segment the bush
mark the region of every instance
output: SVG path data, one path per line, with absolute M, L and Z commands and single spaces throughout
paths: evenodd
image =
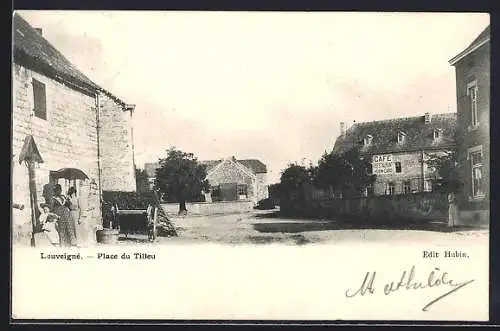
M 263 210 L 267 210 L 274 209 L 276 204 L 274 200 L 270 198 L 266 198 L 259 201 L 258 202 L 255 208 L 256 209 Z

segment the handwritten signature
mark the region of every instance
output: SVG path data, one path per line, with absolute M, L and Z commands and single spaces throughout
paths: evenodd
M 396 282 L 393 281 L 384 285 L 383 292 L 385 295 L 389 295 L 394 292 L 401 290 L 416 290 L 435 287 L 444 286 L 452 287 L 452 289 L 427 303 L 422 309 L 422 311 L 427 311 L 432 305 L 469 284 L 475 280 L 471 280 L 460 282 L 456 282 L 450 278 L 448 273 L 436 268 L 430 272 L 426 282 L 416 281 L 415 278 L 415 266 L 412 266 L 408 273 L 408 270 L 403 271 L 400 280 Z M 348 298 L 352 298 L 358 295 L 362 296 L 375 293 L 375 286 L 376 272 L 367 272 L 359 288 L 355 291 L 349 289 L 345 291 L 345 296 Z

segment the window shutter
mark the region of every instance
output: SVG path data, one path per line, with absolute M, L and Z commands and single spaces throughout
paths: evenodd
M 36 117 L 46 120 L 47 119 L 46 102 L 46 91 L 45 84 L 42 83 L 34 79 L 33 80 L 33 84 L 34 104 L 34 112 Z

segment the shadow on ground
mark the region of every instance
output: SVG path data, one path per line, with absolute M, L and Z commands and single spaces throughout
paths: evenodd
M 118 239 L 119 242 L 123 242 L 138 243 L 146 243 L 150 241 L 146 238 L 144 238 L 130 237 L 120 236 Z
M 247 236 L 247 239 L 253 244 L 265 244 L 278 243 L 287 242 L 290 238 L 295 244 L 299 245 L 301 245 L 308 244 L 313 242 L 306 238 L 301 234 L 294 234 L 287 238 L 286 238 L 267 236 L 263 236 L 255 235 Z
M 340 219 L 324 220 L 318 219 L 312 222 L 310 218 L 302 220 L 299 218 L 292 222 L 286 221 L 280 222 L 279 219 L 284 218 L 278 213 L 268 213 L 266 214 L 255 215 L 255 217 L 260 219 L 260 222 L 252 224 L 255 230 L 262 233 L 297 233 L 311 231 L 351 230 L 361 230 L 365 229 L 378 230 L 411 230 L 428 231 L 445 232 L 472 231 L 483 230 L 485 228 L 469 226 L 458 226 L 453 228 L 449 228 L 446 222 L 433 221 L 399 221 L 375 220 L 346 219 L 338 220 Z M 261 221 L 267 218 L 274 219 L 267 223 Z

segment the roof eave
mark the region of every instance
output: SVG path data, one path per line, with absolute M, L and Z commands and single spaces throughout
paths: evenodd
M 132 104 L 128 104 L 107 90 L 101 87 L 96 84 L 92 85 L 77 78 L 60 72 L 61 71 L 56 70 L 50 66 L 34 57 L 30 56 L 20 49 L 16 49 L 13 59 L 15 63 L 29 68 L 35 71 L 41 71 L 42 74 L 61 82 L 77 90 L 91 94 L 102 93 L 106 95 L 122 106 L 124 111 L 129 111 L 133 112 L 136 106 Z
M 487 37 L 486 39 L 473 46 L 474 47 L 469 47 L 460 53 L 450 60 L 448 61 L 450 65 L 454 65 L 461 60 L 481 47 L 490 41 L 490 37 Z

